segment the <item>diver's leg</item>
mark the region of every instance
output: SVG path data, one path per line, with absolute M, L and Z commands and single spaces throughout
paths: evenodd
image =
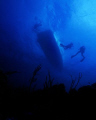
M 69 48 L 66 46 L 64 46 L 65 51 L 67 49 Z
M 85 55 L 84 57 L 83 53 L 81 53 L 81 56 L 84 58 L 79 61 L 81 62 L 85 59 Z
M 80 53 L 80 52 L 79 50 L 76 54 L 71 56 L 71 58 L 75 57 L 76 55 Z
M 66 48 L 67 47 L 62 44 L 59 45 L 64 48 L 65 50 Z

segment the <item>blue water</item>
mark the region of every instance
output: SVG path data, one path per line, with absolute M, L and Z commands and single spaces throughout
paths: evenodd
M 48 71 L 50 71 L 51 76 L 54 80 L 53 84 L 64 83 L 67 91 L 69 90 L 72 80 L 70 74 L 74 79 L 78 80 L 79 73 L 82 73 L 82 77 L 77 87 L 77 89 L 82 86 L 91 84 L 96 82 L 96 58 L 95 54 L 96 50 L 96 11 L 96 0 L 59 0 L 60 1 L 54 0 L 47 0 L 49 1 L 41 0 L 35 0 L 35 3 L 31 0 L 0 0 L 0 69 L 5 72 L 10 71 L 17 71 L 21 73 L 19 73 L 8 76 L 9 82 L 14 86 L 29 86 L 29 80 L 32 76 L 32 73 L 37 66 L 41 63 L 41 69 L 38 73 L 37 78 L 37 88 L 43 88 L 43 85 L 46 79 L 46 75 L 48 75 Z M 85 50 L 84 55 L 85 57 L 84 61 L 80 62 L 82 58 L 81 53 L 71 59 L 72 55 L 76 54 L 81 46 L 85 46 Z M 59 44 L 67 45 L 73 42 L 73 48 L 65 50 Z M 46 33 L 47 30 L 51 31 L 51 35 Z M 42 32 L 44 35 L 39 36 Z M 42 24 L 39 27 L 38 24 Z M 36 26 L 33 25 L 38 25 Z

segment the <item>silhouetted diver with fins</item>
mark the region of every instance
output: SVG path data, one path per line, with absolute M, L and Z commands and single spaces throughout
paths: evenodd
M 62 44 L 59 45 L 64 48 L 66 50 L 67 49 L 71 49 L 73 47 L 73 43 L 71 43 L 67 45 L 66 46 Z
M 85 58 L 86 57 L 82 54 L 85 52 L 85 46 L 81 46 L 79 50 L 76 54 L 71 56 L 71 58 L 75 57 L 77 54 L 81 53 L 81 55 L 83 58 L 83 60 L 82 58 L 80 62 L 82 62 Z

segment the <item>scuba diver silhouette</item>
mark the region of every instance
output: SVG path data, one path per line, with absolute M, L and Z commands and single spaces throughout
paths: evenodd
M 36 23 L 33 28 L 35 30 L 37 30 L 41 25 L 42 27 L 42 23 L 40 22 L 41 23 Z
M 79 50 L 76 54 L 71 56 L 71 58 L 75 57 L 77 54 L 81 53 L 81 56 L 84 58 L 79 61 L 82 62 L 85 58 L 83 54 L 85 51 L 85 46 L 81 46 Z
M 65 50 L 70 49 L 73 47 L 73 43 L 71 43 L 67 45 L 66 46 L 62 44 L 59 45 L 65 49 Z
M 35 23 L 33 27 L 33 31 L 38 32 L 39 31 L 39 27 L 42 26 L 42 23 L 40 19 L 35 16 Z

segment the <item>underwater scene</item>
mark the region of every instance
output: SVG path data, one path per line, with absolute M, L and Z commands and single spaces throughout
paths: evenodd
M 95 115 L 93 108 L 96 108 L 96 99 L 95 101 L 96 93 L 96 58 L 95 54 L 96 50 L 96 0 L 32 0 L 0 0 L 0 120 L 23 120 L 52 119 L 62 120 L 81 119 L 86 119 Z

